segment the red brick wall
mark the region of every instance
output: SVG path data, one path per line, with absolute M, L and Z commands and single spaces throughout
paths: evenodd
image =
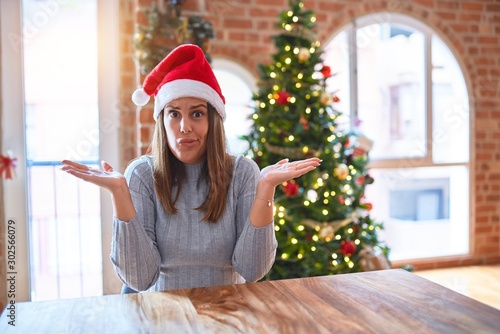
M 459 63 L 464 64 L 464 76 L 469 85 L 473 130 L 470 137 L 474 145 L 471 156 L 473 174 L 471 180 L 471 197 L 473 202 L 471 228 L 471 255 L 412 262 L 416 269 L 500 262 L 500 63 L 500 4 L 494 0 L 457 1 L 443 0 L 362 0 L 358 1 L 342 0 L 304 0 L 306 8 L 316 11 L 319 39 L 324 45 L 341 29 L 354 18 L 381 11 L 386 11 L 408 15 L 427 24 L 445 41 L 459 59 Z M 216 31 L 216 37 L 211 43 L 211 55 L 235 61 L 257 76 L 257 64 L 268 63 L 275 46 L 269 38 L 277 33 L 275 25 L 278 21 L 277 14 L 288 7 L 288 0 L 245 0 L 237 1 L 223 0 L 199 1 L 186 0 L 182 8 L 183 15 L 199 15 L 212 22 Z M 134 4 L 128 3 L 125 23 L 131 26 L 123 27 L 127 34 L 123 38 L 122 60 L 126 63 L 121 85 L 125 96 L 130 94 L 143 79 L 136 76 L 137 81 L 131 80 L 133 47 L 130 34 L 133 22 L 144 22 L 143 9 L 150 6 L 152 0 L 135 0 Z M 153 123 L 151 106 L 147 106 L 137 112 L 136 121 L 123 126 L 123 131 L 137 134 L 137 153 L 144 153 L 149 143 Z M 133 142 L 124 141 L 124 157 L 131 158 Z M 136 12 L 135 18 L 129 16 L 132 10 Z M 134 139 L 124 135 L 124 140 Z

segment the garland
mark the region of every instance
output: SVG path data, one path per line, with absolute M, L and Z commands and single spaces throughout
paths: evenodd
M 181 11 L 179 7 L 184 1 L 176 0 L 170 0 L 165 6 L 164 2 L 159 0 L 158 3 L 153 2 L 150 8 L 146 10 L 146 14 L 148 22 L 148 26 L 137 26 L 134 36 L 134 41 L 135 51 L 134 58 L 138 63 L 142 74 L 146 75 L 171 51 L 178 45 L 188 43 L 196 44 L 202 48 L 208 61 L 211 62 L 209 54 L 209 40 L 214 38 L 215 34 L 211 22 L 206 21 L 198 16 L 194 16 L 186 17 L 181 15 Z

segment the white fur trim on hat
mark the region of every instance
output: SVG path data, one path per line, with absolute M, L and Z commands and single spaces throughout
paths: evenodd
M 156 121 L 160 113 L 164 108 L 166 104 L 176 99 L 183 97 L 192 97 L 201 99 L 211 104 L 217 111 L 224 121 L 226 117 L 225 110 L 225 106 L 223 101 L 219 94 L 212 88 L 203 82 L 189 79 L 177 79 L 163 85 L 157 93 L 155 97 L 154 113 L 153 116 Z

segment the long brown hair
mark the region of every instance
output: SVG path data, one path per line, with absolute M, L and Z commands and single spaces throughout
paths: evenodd
M 227 200 L 229 186 L 232 179 L 233 169 L 233 158 L 226 150 L 226 141 L 225 132 L 222 119 L 218 114 L 214 107 L 208 103 L 208 119 L 209 127 L 207 135 L 207 144 L 206 161 L 202 172 L 208 180 L 208 193 L 204 202 L 196 209 L 204 212 L 204 221 L 215 222 L 221 217 L 225 209 Z M 161 112 L 156 122 L 153 139 L 148 151 L 154 158 L 154 171 L 153 175 L 156 192 L 165 210 L 170 214 L 177 214 L 178 210 L 175 206 L 182 188 L 182 185 L 186 178 L 186 173 L 184 164 L 175 157 L 168 146 L 166 132 L 164 126 L 164 112 Z M 173 194 L 174 186 L 177 186 L 177 191 Z

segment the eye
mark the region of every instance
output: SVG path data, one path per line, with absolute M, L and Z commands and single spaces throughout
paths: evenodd
M 204 112 L 202 111 L 194 111 L 192 114 L 193 117 L 196 118 L 202 117 L 204 116 Z
M 175 118 L 179 116 L 179 112 L 175 110 L 169 110 L 168 115 L 171 118 Z

